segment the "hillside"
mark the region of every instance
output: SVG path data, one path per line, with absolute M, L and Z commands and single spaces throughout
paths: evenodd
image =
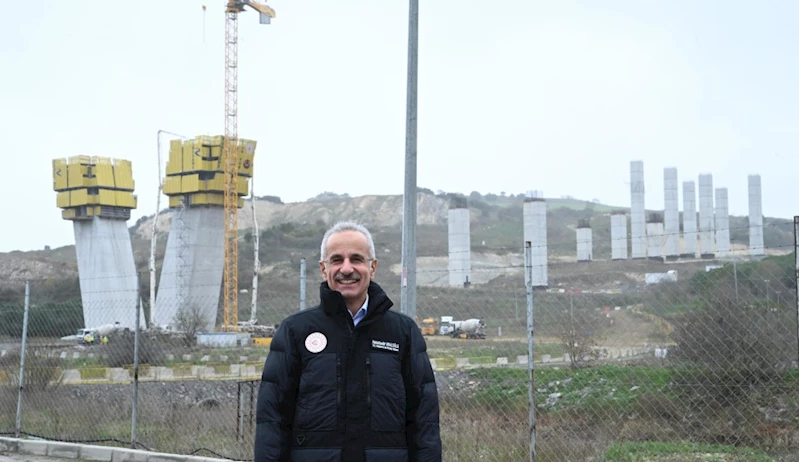
M 399 274 L 402 212 L 402 195 L 353 197 L 324 193 L 308 201 L 285 204 L 273 196 L 254 201 L 262 239 L 260 253 L 265 281 L 272 279 L 263 290 L 282 291 L 283 284 L 293 292 L 298 284 L 297 269 L 301 257 L 313 263 L 318 259 L 320 240 L 326 227 L 341 219 L 355 219 L 372 228 L 383 274 Z M 630 262 L 613 263 L 614 272 L 599 269 L 601 261 L 610 259 L 610 211 L 624 208 L 571 199 L 547 199 L 549 252 L 552 277 L 571 279 L 574 274 L 590 275 L 591 283 L 620 285 L 628 278 L 623 273 L 639 274 L 645 271 L 657 271 L 658 263 Z M 503 280 L 502 276 L 520 277 L 523 261 L 521 250 L 522 230 L 522 196 L 481 195 L 475 192 L 470 195 L 472 264 L 475 284 Z M 418 257 L 419 283 L 441 285 L 445 280 L 447 264 L 447 213 L 450 195 L 425 190 L 418 195 Z M 55 249 L 0 254 L 0 288 L 16 299 L 24 280 L 62 281 L 68 286 L 77 285 L 77 269 L 73 245 Z M 253 257 L 251 240 L 252 210 L 249 200 L 240 212 L 240 267 L 242 288 L 247 288 L 251 279 Z M 765 244 L 774 253 L 789 253 L 793 246 L 792 223 L 787 220 L 766 218 Z M 591 219 L 596 263 L 586 267 L 571 264 L 575 259 L 575 227 L 580 219 Z M 135 259 L 138 269 L 146 273 L 150 249 L 152 217 L 139 220 L 131 229 Z M 748 242 L 748 218 L 730 217 L 732 248 L 745 249 Z M 172 214 L 168 209 L 159 215 L 159 235 L 156 258 L 159 272 Z M 142 281 L 144 293 L 149 291 L 148 277 L 144 274 Z M 309 264 L 309 274 L 315 277 L 315 266 Z M 695 262 L 696 270 L 706 262 Z

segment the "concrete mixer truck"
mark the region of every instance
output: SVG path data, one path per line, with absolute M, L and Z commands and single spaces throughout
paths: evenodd
M 451 321 L 450 325 L 452 326 L 451 336 L 455 338 L 468 339 L 485 339 L 485 324 L 481 319 L 473 318 L 462 321 Z
M 103 343 L 103 339 L 107 339 L 113 335 L 129 331 L 129 329 L 121 327 L 119 322 L 111 324 L 105 324 L 95 327 L 78 329 L 77 335 L 62 338 L 62 340 L 74 337 L 82 344 L 96 344 Z

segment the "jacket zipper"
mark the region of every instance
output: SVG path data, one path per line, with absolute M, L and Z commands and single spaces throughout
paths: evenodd
M 341 361 L 340 357 L 337 357 L 336 362 L 336 375 L 337 397 L 337 407 L 339 412 L 341 412 L 342 399 L 343 391 L 341 381 L 342 381 L 341 370 Z
M 367 356 L 366 361 L 366 389 L 367 407 L 370 412 L 371 410 L 371 364 L 370 357 Z

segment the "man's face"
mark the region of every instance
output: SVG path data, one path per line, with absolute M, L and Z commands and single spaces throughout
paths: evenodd
M 374 276 L 377 266 L 377 259 L 370 260 L 368 243 L 366 238 L 362 233 L 355 231 L 344 231 L 331 235 L 328 239 L 326 248 L 327 254 L 327 260 L 319 263 L 323 276 L 332 290 L 340 292 L 347 303 L 363 303 L 370 282 Z

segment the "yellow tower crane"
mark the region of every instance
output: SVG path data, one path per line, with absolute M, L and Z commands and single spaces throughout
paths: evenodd
M 225 114 L 224 163 L 225 182 L 224 205 L 224 279 L 223 283 L 224 301 L 224 310 L 223 329 L 227 331 L 237 330 L 238 320 L 238 145 L 238 134 L 237 130 L 238 120 L 237 108 L 238 102 L 238 16 L 247 6 L 260 13 L 260 24 L 269 24 L 275 16 L 275 10 L 256 0 L 227 0 L 225 12 L 226 16 L 225 41 Z

